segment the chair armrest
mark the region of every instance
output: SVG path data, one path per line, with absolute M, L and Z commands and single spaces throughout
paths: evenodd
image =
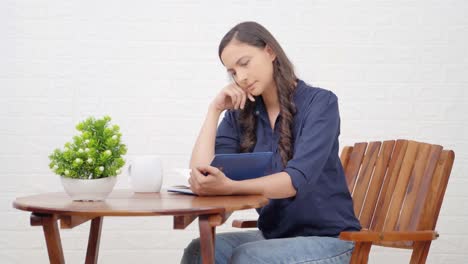
M 435 231 L 430 230 L 424 231 L 397 231 L 379 232 L 369 231 L 365 230 L 365 231 L 350 232 L 346 231 L 340 233 L 339 238 L 343 240 L 353 241 L 358 242 L 379 242 L 386 241 L 390 242 L 401 241 L 424 241 L 435 240 L 440 235 Z
M 251 220 L 237 219 L 232 222 L 232 226 L 238 228 L 253 228 L 257 227 L 257 220 Z

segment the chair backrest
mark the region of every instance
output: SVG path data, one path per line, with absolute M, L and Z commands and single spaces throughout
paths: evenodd
M 434 230 L 454 160 L 454 152 L 450 150 L 443 150 L 442 146 L 407 140 L 392 140 L 381 142 L 357 143 L 353 146 L 344 147 L 341 154 L 341 161 L 345 170 L 346 180 L 353 199 L 355 213 L 363 228 L 373 231 L 401 231 Z M 412 242 L 397 242 L 392 243 L 382 243 L 379 245 L 403 248 L 413 248 Z

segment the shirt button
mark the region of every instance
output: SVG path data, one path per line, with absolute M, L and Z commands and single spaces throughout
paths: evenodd
M 259 116 L 257 115 L 259 115 L 259 111 L 257 111 L 259 110 L 255 111 L 255 115 Z

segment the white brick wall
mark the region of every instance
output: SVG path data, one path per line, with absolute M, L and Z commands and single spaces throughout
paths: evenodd
M 42 229 L 29 226 L 29 214 L 13 209 L 11 204 L 15 197 L 34 193 L 63 190 L 58 179 L 49 171 L 47 155 L 56 147 L 60 146 L 74 134 L 74 125 L 88 115 L 111 114 L 114 122 L 120 125 L 129 149 L 128 156 L 151 153 L 161 155 L 165 170 L 166 184 L 170 182 L 172 168 L 185 166 L 208 104 L 217 91 L 226 84 L 226 74 L 217 57 L 217 43 L 227 30 L 239 21 L 254 20 L 266 25 L 278 39 L 294 63 L 301 78 L 312 84 L 333 90 L 339 95 L 342 118 L 341 146 L 358 141 L 406 138 L 442 144 L 456 151 L 456 159 L 437 227 L 441 237 L 433 243 L 427 263 L 465 263 L 468 258 L 468 195 L 468 179 L 463 173 L 468 170 L 468 118 L 462 113 L 468 110 L 467 84 L 468 2 L 464 0 L 449 0 L 271 1 L 70 1 L 46 1 L 4 0 L 0 3 L 0 174 L 4 182 L 0 186 L 0 263 L 48 263 Z M 106 218 L 104 222 L 99 263 L 124 263 L 123 259 L 133 259 L 140 263 L 178 263 L 184 247 L 197 233 L 196 224 L 183 231 L 171 229 L 171 219 L 167 217 Z M 83 263 L 89 223 L 71 230 L 62 230 L 64 252 L 69 263 Z M 376 248 L 371 252 L 371 263 L 400 263 L 409 259 L 407 251 Z M 126 175 L 121 175 L 116 188 L 128 188 Z M 220 231 L 231 230 L 221 226 Z M 252 211 L 239 214 L 252 215 Z

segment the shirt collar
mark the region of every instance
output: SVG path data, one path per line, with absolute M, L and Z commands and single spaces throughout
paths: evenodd
M 264 102 L 262 96 L 258 96 L 256 97 L 255 98 L 255 105 L 254 114 L 258 117 L 259 117 L 265 121 L 268 122 L 268 116 Z M 298 100 L 300 100 L 300 96 L 297 95 L 301 94 L 297 91 L 305 84 L 302 80 L 298 79 L 296 79 L 297 83 L 293 98 L 294 98 L 294 103 L 297 105 Z
M 267 116 L 266 109 L 262 96 L 258 96 L 256 97 L 255 98 L 255 105 L 254 114 L 262 119 L 266 120 L 266 114 Z

